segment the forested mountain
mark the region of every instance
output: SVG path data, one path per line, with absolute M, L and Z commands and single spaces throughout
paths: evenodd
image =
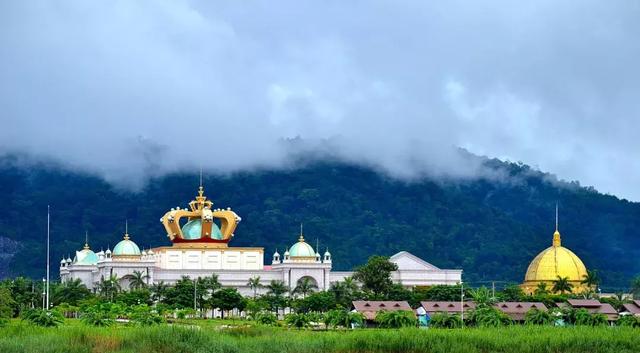
M 264 246 L 267 264 L 276 248 L 282 251 L 296 241 L 300 222 L 304 222 L 307 241 L 315 246 L 317 238 L 322 252 L 327 246 L 333 254 L 334 268 L 347 269 L 362 263 L 372 254 L 390 255 L 401 250 L 407 250 L 442 268 L 463 268 L 465 281 L 476 283 L 494 280 L 520 282 L 530 261 L 537 253 L 551 244 L 556 200 L 560 205 L 560 226 L 563 244 L 582 258 L 588 268 L 600 270 L 604 288 L 625 288 L 632 276 L 640 274 L 640 205 L 570 183 L 558 181 L 551 175 L 532 170 L 529 166 L 486 159 L 483 163 L 505 176 L 470 180 L 438 180 L 426 179 L 408 182 L 386 177 L 370 169 L 337 162 L 311 162 L 296 170 L 246 172 L 222 177 L 205 176 L 205 194 L 214 201 L 214 207 L 231 207 L 243 218 L 231 246 Z M 126 218 L 129 222 L 129 233 L 140 246 L 146 248 L 170 244 L 158 219 L 171 207 L 184 206 L 196 195 L 198 183 L 197 171 L 152 179 L 142 191 L 132 192 L 116 188 L 97 177 L 43 164 L 32 164 L 24 168 L 14 158 L 6 157 L 0 161 L 0 276 L 24 275 L 42 277 L 45 266 L 46 208 L 51 203 L 51 224 L 53 274 L 57 276 L 59 260 L 83 246 L 85 230 L 89 231 L 89 242 L 96 251 L 113 245 L 121 239 Z

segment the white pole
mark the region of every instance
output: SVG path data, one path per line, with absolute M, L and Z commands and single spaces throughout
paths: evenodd
M 461 310 L 461 318 L 462 326 L 464 326 L 464 296 L 463 283 L 462 281 L 460 282 L 461 286 L 461 294 L 460 298 Z
M 50 255 L 50 208 L 48 204 L 47 209 L 47 262 L 46 277 L 47 275 L 46 282 L 46 310 L 49 310 L 50 301 L 49 296 L 49 288 L 50 288 L 49 284 L 50 280 L 50 259 L 49 261 Z

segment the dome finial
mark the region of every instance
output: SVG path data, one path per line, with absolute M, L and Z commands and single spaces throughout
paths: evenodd
M 88 244 L 88 230 L 86 230 L 85 233 L 85 240 L 84 249 L 90 249 L 89 245 Z
M 555 247 L 560 247 L 561 245 L 561 238 L 560 233 L 558 229 L 558 218 L 559 220 L 558 213 L 558 204 L 556 201 L 555 226 L 555 231 L 553 235 L 553 240 L 552 245 Z
M 128 219 L 125 219 L 125 233 L 123 238 L 126 240 L 129 240 L 128 227 Z
M 303 229 L 303 224 L 301 221 L 300 226 L 300 231 L 299 242 L 304 242 Z

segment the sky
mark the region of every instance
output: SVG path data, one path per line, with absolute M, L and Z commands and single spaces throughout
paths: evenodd
M 292 168 L 292 148 L 371 166 L 397 178 L 444 177 L 472 178 L 484 175 L 483 169 L 459 157 L 456 148 L 464 148 L 475 154 L 526 163 L 538 169 L 631 200 L 640 201 L 640 20 L 639 1 L 330 1 L 34 1 L 0 1 L 0 154 L 21 154 L 55 160 L 73 168 L 100 175 L 113 184 L 139 188 L 152 177 L 178 171 L 225 173 L 262 168 Z

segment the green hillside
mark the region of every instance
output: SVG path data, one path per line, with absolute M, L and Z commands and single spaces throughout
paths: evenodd
M 304 222 L 307 240 L 315 246 L 317 238 L 322 252 L 328 246 L 334 257 L 334 268 L 349 269 L 364 262 L 370 254 L 390 255 L 401 250 L 407 250 L 442 268 L 463 268 L 465 281 L 521 281 L 529 262 L 538 252 L 551 244 L 556 200 L 560 203 L 560 227 L 564 245 L 580 256 L 589 269 L 599 269 L 605 288 L 625 288 L 632 277 L 640 273 L 640 204 L 619 199 L 573 183 L 559 182 L 551 175 L 534 171 L 525 165 L 486 160 L 486 164 L 504 177 L 466 181 L 435 181 L 427 179 L 409 182 L 388 178 L 370 169 L 334 162 L 312 162 L 296 170 L 247 172 L 221 177 L 205 177 L 205 194 L 213 199 L 215 207 L 232 207 L 243 219 L 231 244 L 235 246 L 264 246 L 267 263 L 276 248 L 282 250 L 296 241 L 300 222 Z M 115 188 L 97 177 L 43 164 L 32 164 L 28 167 L 19 166 L 15 159 L 5 158 L 0 164 L 0 277 L 23 275 L 42 277 L 45 265 L 46 206 L 51 203 L 54 275 L 60 258 L 81 247 L 87 229 L 93 249 L 111 247 L 121 238 L 126 218 L 134 241 L 145 248 L 170 244 L 158 219 L 170 208 L 184 206 L 195 196 L 198 184 L 197 173 L 173 175 L 151 180 L 145 189 L 135 192 Z

